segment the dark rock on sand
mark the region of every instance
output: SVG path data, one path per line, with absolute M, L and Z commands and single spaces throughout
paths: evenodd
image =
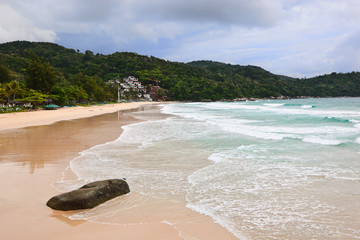
M 98 181 L 87 184 L 76 190 L 58 195 L 53 197 L 48 201 L 46 205 L 53 209 L 60 210 L 70 210 L 85 209 L 92 208 L 106 201 L 116 197 L 130 192 L 127 182 L 121 179 L 112 179 L 108 180 Z

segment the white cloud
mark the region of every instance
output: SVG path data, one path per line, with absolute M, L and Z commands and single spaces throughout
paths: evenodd
M 166 56 L 167 59 L 174 60 L 178 58 L 183 61 L 189 61 L 199 59 L 208 59 L 245 65 L 249 64 L 261 66 L 266 69 L 276 73 L 299 77 L 318 75 L 334 71 L 360 71 L 359 55 L 360 43 L 360 34 L 347 35 L 355 30 L 360 31 L 358 24 L 360 16 L 355 14 L 360 11 L 359 4 L 350 5 L 353 1 L 343 1 L 339 4 L 335 1 L 330 0 L 300 1 L 284 1 L 284 17 L 275 26 L 267 28 L 256 28 L 248 29 L 240 26 L 228 28 L 222 28 L 218 31 L 210 31 L 199 32 L 194 36 L 182 42 L 178 50 Z M 351 17 L 345 16 L 342 11 L 348 11 Z M 350 38 L 346 40 L 345 36 Z
M 46 41 L 51 42 L 55 41 L 56 37 L 56 33 L 54 31 L 40 28 L 35 25 L 29 20 L 20 15 L 20 14 L 10 7 L 6 5 L 0 5 L 0 13 L 1 11 L 0 20 L 0 42 L 5 42 L 17 40 L 42 41 Z
M 137 38 L 148 39 L 152 41 L 157 38 L 172 38 L 176 35 L 183 33 L 184 28 L 190 31 L 196 31 L 203 29 L 203 25 L 218 24 L 225 26 L 230 25 L 238 25 L 246 27 L 268 27 L 274 25 L 278 20 L 282 14 L 281 2 L 274 0 L 260 0 L 256 1 L 240 0 L 189 0 L 185 1 L 171 0 L 124 0 L 120 1 L 112 0 L 54 0 L 50 1 L 46 0 L 2 0 L 20 12 L 22 16 L 33 21 L 38 26 L 42 28 L 50 28 L 57 32 L 74 33 L 85 33 L 105 31 L 109 31 L 120 34 L 123 41 L 130 40 Z
M 192 22 L 211 23 L 215 23 L 227 25 L 239 25 L 249 27 L 266 27 L 274 25 L 281 15 L 282 14 L 281 1 L 273 0 L 259 0 L 255 1 L 241 0 L 224 0 L 220 1 L 216 0 L 187 0 L 183 1 L 173 0 L 160 1 L 156 0 L 132 0 L 127 2 L 135 9 L 140 12 L 143 17 L 162 20 L 163 21 Z
M 333 51 L 330 52 L 329 57 L 334 60 L 333 61 L 334 66 L 338 66 L 342 71 L 346 71 L 347 72 L 356 70 L 360 71 L 360 30 L 356 31 L 356 32 L 349 34 L 345 36 L 343 41 L 342 41 L 335 47 Z
M 0 21 L 0 42 L 22 39 L 37 41 L 54 41 L 58 35 L 57 43 L 67 42 L 67 47 L 82 48 L 84 43 L 96 49 L 115 49 L 119 51 L 127 51 L 126 47 L 131 46 L 131 50 L 141 49 L 143 53 L 178 61 L 186 61 L 206 59 L 242 64 L 258 65 L 276 73 L 294 76 L 311 76 L 336 71 L 360 70 L 359 56 L 360 42 L 358 37 L 360 17 L 360 0 L 259 0 L 255 1 L 241 0 L 107 0 L 2 0 Z M 169 49 L 160 51 L 160 43 Z M 153 50 L 149 46 L 157 46 Z M 145 53 L 144 49 L 150 52 Z

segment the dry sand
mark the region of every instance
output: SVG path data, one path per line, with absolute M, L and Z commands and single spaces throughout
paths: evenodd
M 117 239 L 199 239 L 236 239 L 226 229 L 215 223 L 209 217 L 195 213 L 181 204 L 161 202 L 155 202 L 128 213 L 129 222 L 137 224 L 109 225 L 89 222 L 84 220 L 76 221 L 68 219 L 69 212 L 55 211 L 44 205 L 49 198 L 60 193 L 51 184 L 60 180 L 71 159 L 77 156 L 82 151 L 96 145 L 115 140 L 121 133 L 121 126 L 138 121 L 124 113 L 120 118 L 117 113 L 109 114 L 104 113 L 118 111 L 138 107 L 138 103 L 132 104 L 110 105 L 87 108 L 74 108 L 26 113 L 6 114 L 0 115 L 0 179 L 1 183 L 0 192 L 0 213 L 1 239 L 7 240 L 18 239 L 64 239 L 68 240 Z M 125 199 L 134 198 L 136 194 L 125 196 Z M 123 201 L 120 196 L 116 201 Z M 33 126 L 35 127 L 20 128 L 26 126 Z

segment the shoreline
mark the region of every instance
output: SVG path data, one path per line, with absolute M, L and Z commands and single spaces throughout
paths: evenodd
M 78 211 L 64 212 L 50 209 L 45 204 L 49 198 L 60 193 L 51 185 L 64 177 L 64 173 L 69 167 L 70 161 L 79 155 L 83 151 L 97 145 L 116 140 L 122 134 L 122 126 L 142 121 L 127 114 L 117 115 L 115 111 L 126 111 L 131 108 L 121 108 L 115 107 L 107 109 L 113 114 L 105 114 L 105 110 L 99 110 L 102 106 L 92 111 L 86 108 L 84 114 L 69 115 L 63 114 L 63 119 L 56 121 L 52 117 L 46 119 L 48 125 L 41 124 L 45 121 L 23 121 L 22 128 L 20 122 L 13 122 L 17 126 L 0 130 L 0 150 L 2 154 L 0 158 L 0 178 L 4 183 L 1 188 L 6 194 L 0 198 L 1 223 L 4 229 L 2 236 L 7 239 L 95 239 L 103 238 L 110 239 L 118 239 L 119 234 L 124 239 L 186 239 L 190 238 L 203 239 L 236 239 L 231 233 L 207 216 L 195 212 L 181 205 L 162 201 L 149 203 L 138 211 L 128 211 L 123 224 L 117 225 L 102 224 L 84 220 L 71 220 L 67 218 Z M 66 173 L 66 177 L 70 179 L 76 178 L 75 173 Z M 128 194 L 125 200 L 136 198 L 137 194 Z M 145 107 L 142 102 L 136 108 Z M 124 199 L 120 197 L 116 200 L 120 202 Z M 23 113 L 20 118 L 24 118 Z M 27 115 L 25 120 L 29 120 Z
M 43 110 L 27 112 L 22 112 L 8 113 L 0 114 L 0 130 L 7 130 L 11 129 L 28 127 L 33 126 L 48 125 L 60 121 L 77 119 L 91 117 L 114 112 L 118 111 L 122 111 L 133 110 L 139 107 L 151 104 L 158 104 L 153 102 L 132 102 L 128 103 L 109 104 L 103 105 L 96 105 L 88 107 L 84 107 L 80 106 L 74 107 L 60 108 L 56 110 Z
M 247 97 L 231 99 L 223 99 L 215 101 L 209 100 L 203 100 L 198 102 L 250 102 L 262 100 L 268 101 L 266 100 L 292 100 L 311 99 L 317 99 L 336 98 L 357 98 L 359 97 L 349 96 L 340 96 L 332 97 L 330 96 L 326 97 L 306 96 L 299 96 L 293 97 L 285 96 L 282 96 L 278 97 L 269 97 L 261 98 L 251 97 Z

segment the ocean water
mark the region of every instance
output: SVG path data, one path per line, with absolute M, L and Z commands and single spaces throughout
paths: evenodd
M 64 191 L 78 187 L 85 182 L 114 177 L 126 178 L 132 191 L 144 197 L 168 201 L 182 201 L 186 207 L 202 214 L 208 215 L 231 232 L 239 239 L 360 239 L 360 98 L 330 98 L 328 99 L 262 100 L 251 102 L 178 103 L 161 105 L 161 110 L 148 109 L 133 115 L 147 121 L 125 126 L 123 133 L 116 141 L 94 147 L 81 153 L 81 156 L 71 161 L 70 168 L 80 179 L 73 181 L 60 181 L 54 185 Z M 144 204 L 145 199 L 139 198 L 135 201 L 126 202 L 125 206 L 110 204 L 108 211 L 106 205 L 70 216 L 73 219 L 86 219 L 91 221 L 117 224 L 114 217 L 116 207 L 129 209 L 140 204 Z

